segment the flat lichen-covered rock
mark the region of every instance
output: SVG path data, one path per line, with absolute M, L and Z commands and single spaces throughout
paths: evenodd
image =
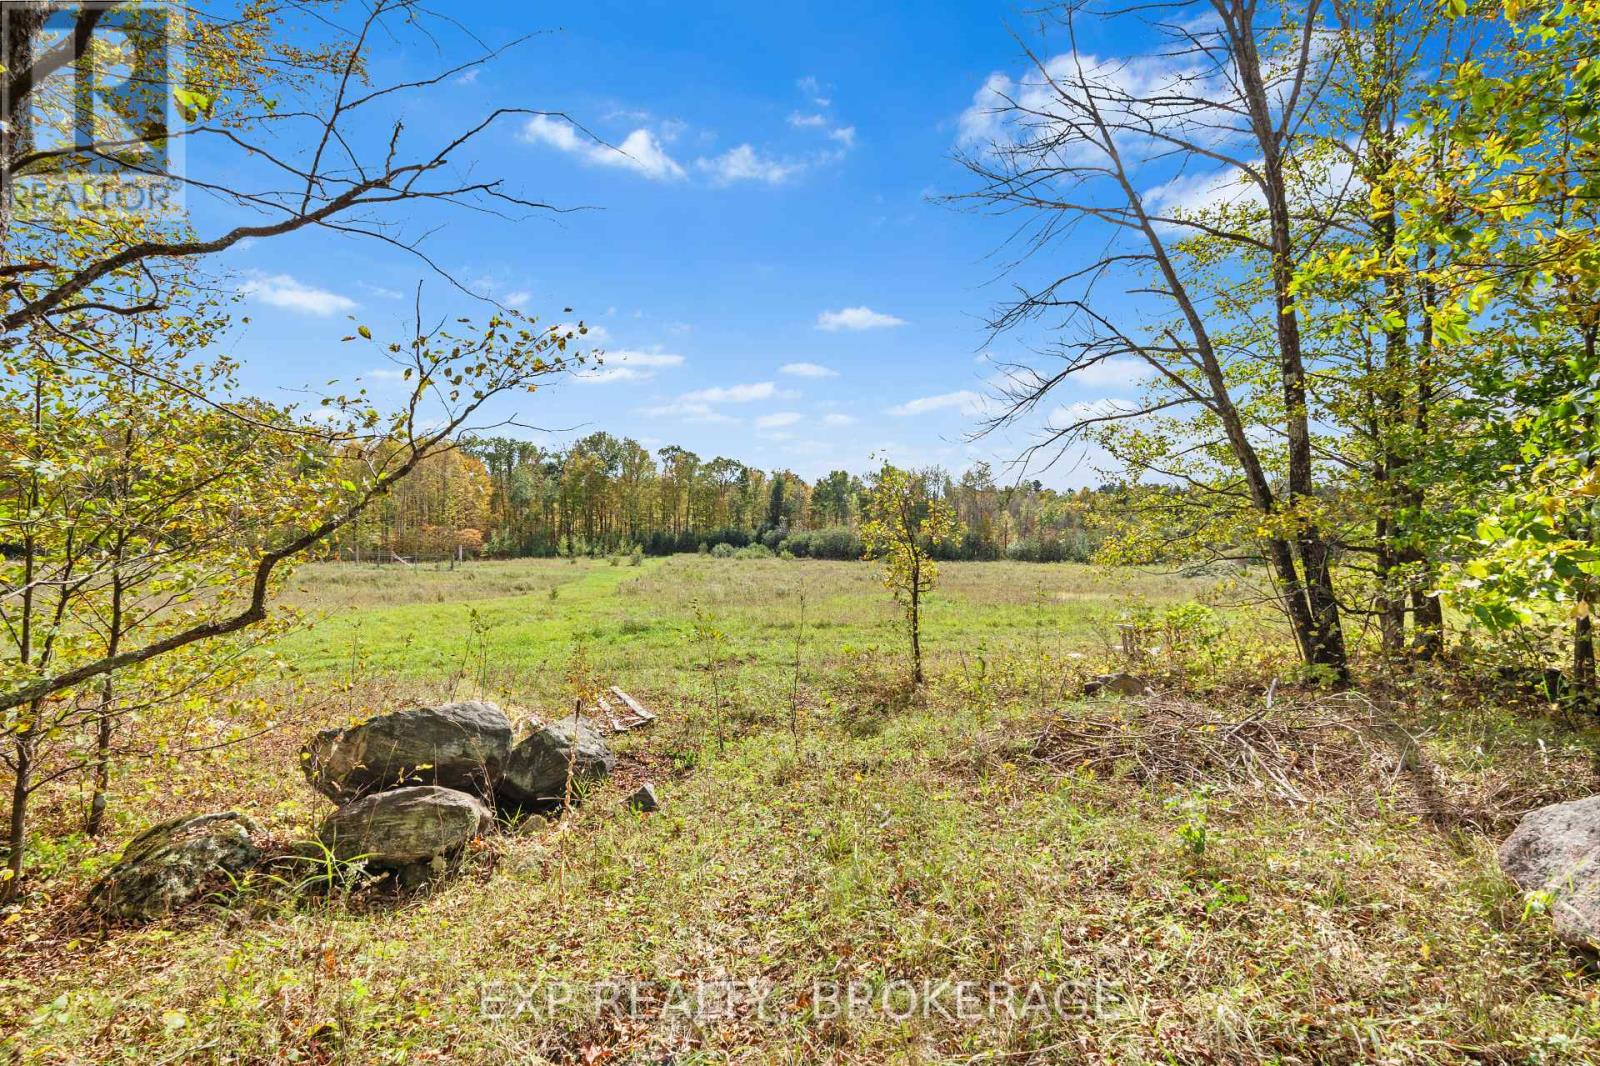
M 487 797 L 491 796 L 511 747 L 512 727 L 504 713 L 491 702 L 471 701 L 424 707 L 383 714 L 351 727 L 321 731 L 306 744 L 301 754 L 302 769 L 313 788 L 338 803 L 385 790 L 414 785 L 435 785 Z
M 257 842 L 261 830 L 251 819 L 234 811 L 174 818 L 151 827 L 130 841 L 119 860 L 92 887 L 85 904 L 103 917 L 147 921 L 163 916 L 209 890 L 224 887 L 255 865 L 263 856 Z
M 477 797 L 452 789 L 435 786 L 412 786 L 377 793 L 346 803 L 325 820 L 318 834 L 322 842 L 340 862 L 362 862 L 371 869 L 397 872 L 405 884 L 444 872 L 460 854 L 467 843 L 493 826 L 493 814 Z
M 1091 679 L 1084 684 L 1082 690 L 1084 695 L 1110 694 L 1130 697 L 1145 695 L 1151 690 L 1147 680 L 1136 675 L 1128 673 L 1114 673 L 1099 676 Z
M 575 787 L 582 788 L 611 773 L 616 760 L 602 736 L 588 723 L 580 719 L 566 718 L 536 729 L 513 748 L 497 786 L 496 797 L 503 805 L 525 808 L 551 807 L 562 803 L 566 795 L 567 775 L 570 767 Z
M 1557 934 L 1566 943 L 1588 948 L 1600 948 L 1600 795 L 1547 806 L 1528 813 L 1498 851 L 1499 862 L 1508 876 L 1524 891 L 1549 893 L 1549 911 Z

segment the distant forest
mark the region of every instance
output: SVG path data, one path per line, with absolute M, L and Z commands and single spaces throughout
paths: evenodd
M 789 470 L 766 471 L 729 458 L 706 459 L 675 445 L 652 453 L 637 442 L 599 431 L 560 451 L 505 437 L 464 438 L 456 449 L 431 457 L 333 545 L 341 558 L 461 555 L 496 557 L 615 554 L 637 550 L 649 555 L 736 549 L 850 560 L 863 555 L 858 531 L 866 485 L 859 476 L 838 469 L 810 483 Z M 1097 516 L 1123 491 L 1115 486 L 1059 492 L 1034 481 L 1007 482 L 982 462 L 958 476 L 936 467 L 918 471 L 930 494 L 949 501 L 963 524 L 959 537 L 938 549 L 943 558 L 976 560 L 1085 561 L 1099 545 Z

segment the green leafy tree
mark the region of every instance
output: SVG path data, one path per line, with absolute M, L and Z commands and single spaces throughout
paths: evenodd
M 1427 334 L 1435 343 L 1481 352 L 1457 404 L 1471 410 L 1483 429 L 1475 438 L 1457 433 L 1450 450 L 1470 460 L 1459 468 L 1476 494 L 1462 493 L 1475 520 L 1450 548 L 1458 562 L 1441 575 L 1456 601 L 1475 622 L 1496 633 L 1514 632 L 1568 668 L 1579 699 L 1591 703 L 1596 695 L 1593 609 L 1600 592 L 1600 513 L 1595 466 L 1600 370 L 1595 344 L 1600 327 L 1600 108 L 1600 6 L 1590 3 L 1549 5 L 1511 0 L 1479 14 L 1451 5 L 1457 23 L 1489 26 L 1488 40 L 1468 59 L 1452 57 L 1421 115 L 1420 127 L 1435 131 L 1429 159 L 1400 173 L 1400 243 L 1428 251 L 1420 277 L 1428 298 Z
M 932 493 L 925 478 L 885 463 L 874 477 L 868 495 L 865 520 L 861 532 L 866 557 L 882 561 L 884 586 L 903 604 L 911 650 L 914 684 L 920 685 L 924 679 L 921 639 L 921 610 L 924 597 L 937 586 L 938 566 L 933 553 L 935 546 L 947 543 L 959 535 L 960 527 L 952 507 Z
M 232 393 L 229 363 L 193 365 L 184 354 L 199 334 L 168 323 L 160 332 L 170 347 L 145 347 L 136 333 L 91 348 L 34 343 L 5 357 L 0 391 L 0 640 L 0 738 L 12 788 L 3 897 L 18 892 L 27 852 L 28 800 L 44 784 L 90 768 L 103 804 L 112 730 L 135 713 L 149 712 L 175 698 L 200 698 L 224 680 L 251 636 L 270 624 L 272 595 L 290 566 L 378 507 L 407 476 L 455 448 L 455 439 L 484 404 L 507 393 L 530 391 L 569 366 L 567 350 L 579 329 L 543 327 L 513 312 L 479 326 L 429 330 L 388 345 L 383 353 L 412 391 L 394 411 L 381 412 L 362 391 L 326 397 L 317 416 L 251 401 L 220 404 L 211 397 Z M 76 747 L 87 726 L 97 737 L 90 754 Z M 364 325 L 348 340 L 375 345 Z

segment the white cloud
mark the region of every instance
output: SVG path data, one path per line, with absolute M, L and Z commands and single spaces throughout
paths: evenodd
M 746 142 L 714 158 L 701 158 L 696 161 L 696 167 L 710 175 L 717 184 L 730 184 L 743 181 L 755 181 L 770 184 L 780 184 L 801 171 L 803 167 L 798 164 L 781 162 L 759 155 L 751 145 Z
M 773 398 L 779 394 L 773 381 L 757 383 L 712 387 L 683 394 L 680 398 L 680 402 L 691 404 L 745 403 Z
M 604 325 L 598 324 L 584 323 L 586 332 L 580 336 L 577 333 L 579 322 L 558 322 L 553 328 L 558 332 L 563 333 L 570 332 L 574 334 L 574 342 L 584 345 L 603 345 L 610 337 L 609 331 Z
M 816 106 L 824 108 L 831 106 L 831 100 L 825 94 L 827 89 L 815 76 L 807 75 L 797 80 L 796 84 L 798 89 L 810 98 Z
M 1200 218 L 1211 212 L 1232 208 L 1265 208 L 1265 201 L 1259 186 L 1240 167 L 1228 167 L 1207 173 L 1180 174 L 1145 191 L 1142 195 L 1147 211 L 1153 214 L 1180 221 L 1162 223 L 1169 228 L 1181 228 L 1181 221 Z M 1348 159 L 1341 157 L 1318 171 L 1311 181 L 1292 184 L 1288 190 L 1292 201 L 1298 205 L 1331 205 L 1349 196 L 1353 169 Z M 1248 160 L 1248 166 L 1260 170 L 1261 159 Z
M 823 416 L 821 420 L 822 425 L 828 427 L 841 427 L 850 425 L 855 423 L 856 419 L 849 415 L 841 413 L 828 413 Z
M 524 124 L 521 135 L 523 140 L 548 145 L 592 164 L 630 169 L 653 180 L 682 179 L 685 174 L 684 169 L 665 152 L 656 136 L 644 128 L 635 129 L 615 148 L 592 140 L 580 134 L 570 123 L 544 115 L 534 115 Z
M 832 119 L 820 112 L 807 112 L 795 111 L 788 116 L 788 124 L 798 129 L 814 129 L 824 133 L 827 138 L 835 142 L 839 147 L 830 150 L 814 152 L 809 160 L 809 164 L 820 165 L 839 161 L 854 147 L 856 140 L 856 130 L 854 126 L 831 126 Z M 788 164 L 795 171 L 804 169 L 803 165 Z M 826 107 L 826 102 L 819 102 L 819 106 Z
M 1097 362 L 1072 372 L 1069 378 L 1070 383 L 1077 385 L 1108 388 L 1125 387 L 1135 387 L 1145 382 L 1152 375 L 1152 367 L 1142 359 L 1134 357 L 1116 357 Z
M 654 377 L 658 369 L 677 367 L 684 363 L 684 356 L 660 351 L 618 350 L 603 352 L 600 364 L 578 372 L 574 376 L 577 381 L 593 384 L 648 380 Z
M 404 300 L 405 294 L 397 290 L 369 283 L 365 281 L 358 281 L 357 286 L 369 294 L 388 300 Z
M 665 178 L 681 178 L 684 174 L 683 168 L 666 154 L 654 136 L 646 129 L 637 129 L 630 133 L 617 149 L 627 161 L 621 164 L 637 170 L 654 179 Z M 616 159 L 615 154 L 605 157 L 612 160 Z
M 684 393 L 672 401 L 642 408 L 639 413 L 652 417 L 671 417 L 692 421 L 718 423 L 733 423 L 739 420 L 716 409 L 720 404 L 739 404 L 793 395 L 779 391 L 773 382 L 755 383 L 710 387 Z
M 1263 203 L 1258 187 L 1236 168 L 1228 168 L 1210 173 L 1179 175 L 1144 192 L 1143 199 L 1147 211 L 1154 215 L 1182 218 L 1189 217 L 1208 210 L 1242 205 Z
M 460 86 L 467 86 L 476 82 L 481 74 L 481 68 L 474 67 L 464 72 L 454 79 L 454 84 Z
M 609 364 L 578 372 L 573 375 L 575 381 L 590 384 L 607 384 L 617 382 L 647 380 L 654 376 L 652 371 L 644 370 L 626 366 L 613 366 Z
M 785 364 L 780 368 L 780 372 L 787 375 L 811 378 L 825 378 L 838 376 L 838 372 L 828 367 L 809 362 L 796 362 Z
M 708 404 L 677 401 L 664 404 L 650 406 L 639 409 L 639 413 L 648 417 L 678 418 L 688 421 L 725 424 L 736 423 L 738 419 L 715 410 Z
M 1136 404 L 1113 398 L 1102 398 L 1096 400 L 1080 401 L 1058 406 L 1047 415 L 1044 421 L 1044 429 L 1049 432 L 1060 432 L 1086 420 L 1130 413 L 1139 409 Z
M 958 119 L 958 143 L 968 146 L 979 146 L 1002 139 L 1005 127 L 1004 117 L 1000 110 L 1013 95 L 1016 87 L 1012 79 L 1002 73 L 991 73 L 974 95 L 971 103 Z
M 1097 145 L 1074 131 L 1089 121 L 1086 94 L 1109 125 L 1120 128 L 1117 148 L 1130 170 L 1171 151 L 1170 142 L 1155 134 L 1181 137 L 1203 144 L 1222 145 L 1248 130 L 1213 121 L 1212 111 L 1202 117 L 1193 100 L 1213 100 L 1225 107 L 1237 102 L 1237 94 L 1218 65 L 1196 55 L 1183 55 L 1164 50 L 1125 58 L 1065 53 L 1047 59 L 1014 79 L 1001 72 L 990 73 L 958 120 L 957 139 L 961 146 L 978 151 L 1016 151 L 1010 162 L 1022 167 L 1036 161 L 1054 167 L 1101 161 L 1105 156 Z
M 820 314 L 815 327 L 825 331 L 834 331 L 845 330 L 856 331 L 899 326 L 906 324 L 905 320 L 892 315 L 876 312 L 865 306 L 857 306 L 834 311 L 826 311 Z
M 531 298 L 531 292 L 524 290 L 516 290 L 507 294 L 504 298 L 505 304 L 511 307 L 520 307 L 526 304 Z
M 803 418 L 799 412 L 785 411 L 761 416 L 755 419 L 755 424 L 758 429 L 775 429 L 793 425 L 797 423 Z
M 685 358 L 680 354 L 649 351 L 624 350 L 605 353 L 604 358 L 607 362 L 625 362 L 631 365 L 656 368 L 681 366 Z
M 240 287 L 240 292 L 269 305 L 304 314 L 321 317 L 352 311 L 358 306 L 356 302 L 340 294 L 308 285 L 287 274 L 255 276 Z
M 971 390 L 961 390 L 954 392 L 914 399 L 902 404 L 889 408 L 887 413 L 899 417 L 914 416 L 941 410 L 956 409 L 967 415 L 983 414 L 988 405 L 987 399 L 980 394 Z

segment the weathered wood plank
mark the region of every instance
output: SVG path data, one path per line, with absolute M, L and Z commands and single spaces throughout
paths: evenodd
M 601 713 L 613 732 L 625 731 L 626 727 L 621 722 L 613 705 L 607 700 L 603 694 L 596 694 L 596 702 Z
M 657 716 L 646 708 L 633 697 L 615 685 L 609 689 L 616 696 L 638 717 L 646 721 L 653 721 Z

